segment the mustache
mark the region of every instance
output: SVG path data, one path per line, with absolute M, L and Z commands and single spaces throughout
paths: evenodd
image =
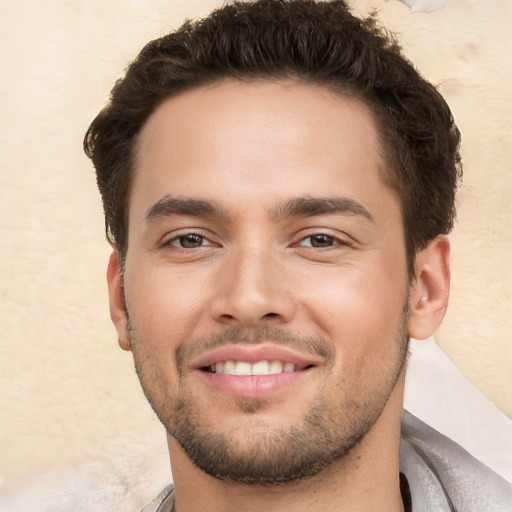
M 247 345 L 255 345 L 267 342 L 273 343 L 277 345 L 285 346 L 318 356 L 329 362 L 333 361 L 335 355 L 333 346 L 325 338 L 318 336 L 301 336 L 284 329 L 280 329 L 273 327 L 265 326 L 252 329 L 232 328 L 219 333 L 197 338 L 185 345 L 177 347 L 175 351 L 175 360 L 178 371 L 182 370 L 188 360 L 204 352 L 209 351 L 222 346 L 242 344 Z

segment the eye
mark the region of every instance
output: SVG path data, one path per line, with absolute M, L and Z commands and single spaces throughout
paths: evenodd
M 335 237 L 325 234 L 321 233 L 319 234 L 311 235 L 307 237 L 300 241 L 299 245 L 301 246 L 319 248 L 325 248 L 330 247 L 339 243 L 339 241 Z
M 193 249 L 198 248 L 205 245 L 211 245 L 208 240 L 204 237 L 198 234 L 192 233 L 188 233 L 183 235 L 178 236 L 170 240 L 166 245 L 170 245 L 185 249 Z

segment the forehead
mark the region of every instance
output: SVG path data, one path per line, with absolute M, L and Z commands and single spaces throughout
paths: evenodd
M 370 110 L 359 100 L 338 95 L 322 87 L 288 82 L 234 82 L 230 81 L 188 91 L 163 102 L 150 117 L 141 132 L 137 149 L 135 176 L 132 184 L 130 218 L 133 214 L 140 218 L 150 206 L 166 195 L 207 198 L 241 207 L 240 202 L 270 208 L 275 203 L 293 196 L 340 196 L 358 199 L 353 196 L 385 189 L 387 194 L 393 193 L 378 178 L 383 165 L 377 128 Z

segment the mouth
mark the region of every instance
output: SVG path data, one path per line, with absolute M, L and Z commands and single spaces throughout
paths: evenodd
M 309 376 L 322 361 L 316 356 L 300 354 L 290 348 L 271 345 L 259 345 L 255 346 L 241 345 L 231 345 L 222 347 L 200 357 L 195 363 L 194 367 L 209 388 L 221 393 L 245 398 L 257 398 L 269 395 L 297 385 Z
M 291 373 L 299 371 L 303 371 L 313 367 L 313 364 L 300 365 L 289 362 L 278 360 L 261 360 L 254 363 L 247 361 L 226 360 L 217 362 L 208 366 L 200 367 L 201 371 L 217 374 L 244 376 L 253 376 L 276 375 L 284 373 Z

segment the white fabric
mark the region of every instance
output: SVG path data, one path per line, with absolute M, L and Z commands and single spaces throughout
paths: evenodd
M 454 364 L 435 342 L 434 337 L 424 341 L 411 340 L 411 353 L 406 378 L 404 408 L 438 431 L 452 439 L 475 457 L 512 483 L 512 421 L 465 378 Z
M 400 448 L 400 470 L 407 477 L 411 491 L 414 512 L 512 512 L 512 485 L 473 457 L 461 447 L 405 410 L 402 421 L 402 438 Z
M 153 500 L 139 512 L 171 512 L 174 501 L 174 488 L 173 484 L 170 484 Z

